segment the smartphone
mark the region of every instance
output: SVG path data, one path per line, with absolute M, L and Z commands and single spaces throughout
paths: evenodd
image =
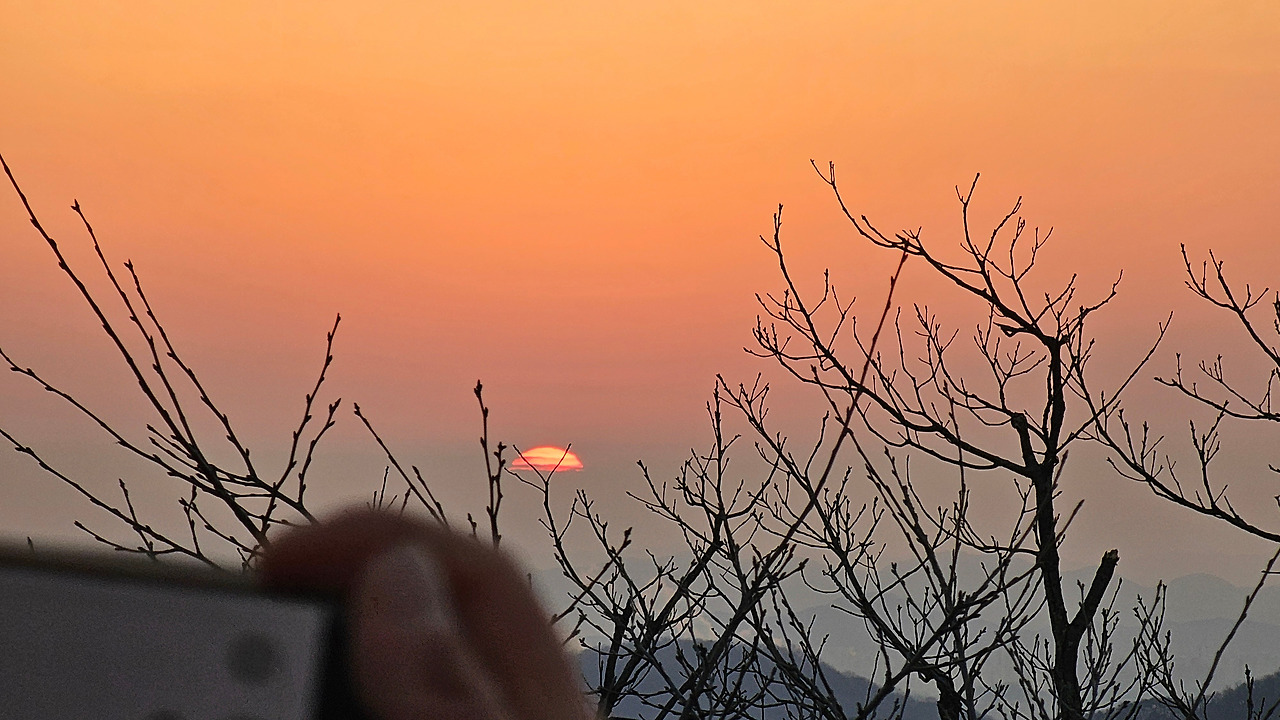
M 0 549 L 0 718 L 18 720 L 332 720 L 364 717 L 354 702 L 344 658 L 343 621 L 340 603 L 326 598 L 266 594 L 248 576 L 196 568 L 180 568 L 143 559 L 98 555 L 38 554 L 26 548 Z

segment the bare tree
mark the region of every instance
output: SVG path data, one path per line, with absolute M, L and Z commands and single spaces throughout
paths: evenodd
M 1280 531 L 1241 515 L 1227 494 L 1227 482 L 1215 482 L 1211 466 L 1221 447 L 1221 429 L 1225 420 L 1255 423 L 1280 423 L 1280 410 L 1273 405 L 1272 393 L 1280 377 L 1280 295 L 1264 288 L 1260 293 L 1245 284 L 1242 293 L 1234 289 L 1224 273 L 1224 263 L 1211 252 L 1197 273 L 1184 245 L 1181 250 L 1187 277 L 1186 286 L 1199 298 L 1226 313 L 1247 337 L 1251 346 L 1260 353 L 1268 367 L 1257 391 L 1246 390 L 1240 380 L 1229 379 L 1222 355 L 1198 362 L 1198 373 L 1205 386 L 1185 374 L 1180 353 L 1173 376 L 1156 380 L 1215 413 L 1207 429 L 1190 422 L 1190 440 L 1197 462 L 1189 477 L 1177 470 L 1175 458 L 1164 450 L 1163 436 L 1155 434 L 1147 422 L 1132 426 L 1123 409 L 1113 406 L 1098 409 L 1097 437 L 1115 452 L 1113 464 L 1125 477 L 1147 484 L 1156 495 L 1177 505 L 1224 522 L 1248 534 L 1273 543 L 1280 543 Z M 1273 464 L 1269 472 L 1280 472 Z
M 1211 252 L 1197 270 L 1183 244 L 1181 253 L 1187 278 L 1185 283 L 1195 296 L 1229 316 L 1264 362 L 1266 370 L 1257 390 L 1246 390 L 1242 381 L 1229 377 L 1221 353 L 1211 361 L 1200 360 L 1195 375 L 1184 372 L 1181 354 L 1177 355 L 1174 373 L 1169 377 L 1156 377 L 1156 381 L 1213 413 L 1207 428 L 1188 420 L 1189 440 L 1195 460 L 1191 473 L 1178 469 L 1176 454 L 1146 421 L 1134 426 L 1121 406 L 1098 408 L 1095 437 L 1112 451 L 1110 462 L 1122 476 L 1147 485 L 1156 496 L 1278 546 L 1253 589 L 1244 599 L 1238 618 L 1218 648 L 1205 676 L 1189 686 L 1172 675 L 1172 658 L 1167 655 L 1168 638 L 1146 637 L 1145 655 L 1156 658 L 1152 665 L 1159 668 L 1158 701 L 1179 718 L 1207 718 L 1214 695 L 1209 690 L 1227 647 L 1247 618 L 1250 607 L 1271 575 L 1280 553 L 1280 532 L 1270 523 L 1242 514 L 1227 492 L 1229 483 L 1220 477 L 1213 464 L 1222 446 L 1222 430 L 1225 422 L 1264 424 L 1280 422 L 1280 411 L 1272 405 L 1272 392 L 1280 376 L 1280 352 L 1276 335 L 1280 333 L 1280 295 L 1263 288 L 1259 293 L 1246 283 L 1242 291 L 1231 284 L 1224 271 L 1224 263 Z M 1259 716 L 1274 714 L 1277 706 L 1264 704 L 1256 709 Z M 1245 679 L 1250 692 L 1249 717 L 1254 717 L 1251 676 Z M 1274 465 L 1267 466 L 1271 473 L 1280 472 Z
M 1059 548 L 1078 505 L 1064 519 L 1058 506 L 1060 473 L 1070 447 L 1083 440 L 1098 414 L 1114 408 L 1117 399 L 1152 353 L 1159 337 L 1109 393 L 1093 393 L 1085 377 L 1094 342 L 1087 328 L 1090 317 L 1114 298 L 1117 284 L 1095 302 L 1078 302 L 1075 276 L 1051 292 L 1034 289 L 1033 269 L 1051 232 L 1028 231 L 1017 204 L 981 237 L 970 226 L 970 208 L 977 177 L 966 193 L 956 189 L 962 215 L 958 259 L 952 260 L 924 242 L 919 230 L 888 235 L 844 203 L 832 165 L 820 173 L 858 235 L 873 245 L 921 261 L 929 273 L 986 308 L 986 315 L 973 336 L 979 372 L 967 372 L 954 343 L 958 333 L 945 331 L 939 317 L 926 306 L 915 305 L 911 324 L 923 347 L 912 348 L 901 316 L 897 322 L 896 354 L 876 354 L 860 337 L 850 302 L 842 302 L 828 278 L 818 299 L 808 303 L 788 267 L 777 228 L 770 245 L 785 281 L 782 295 L 761 298 L 769 320 L 756 327 L 757 353 L 773 359 L 796 380 L 819 391 L 835 416 L 847 418 L 837 431 L 852 434 L 851 420 L 892 451 L 920 454 L 960 473 L 962 488 L 972 474 L 1012 480 L 1029 516 L 1030 549 L 1020 545 L 1018 532 L 1005 535 L 1005 541 L 980 539 L 955 512 L 951 533 L 966 546 L 977 551 L 1031 555 L 1051 630 L 1045 646 L 1009 642 L 1025 670 L 1042 670 L 1048 677 L 1043 687 L 1031 678 L 1023 679 L 1027 703 L 1047 717 L 1072 719 L 1092 716 L 1105 708 L 1085 704 L 1115 697 L 1083 687 L 1080 674 L 1081 654 L 1111 585 L 1120 555 L 1114 550 L 1104 554 L 1079 601 L 1069 600 L 1062 574 Z M 843 405 L 856 397 L 866 397 L 854 416 L 845 415 Z M 872 371 L 865 379 L 854 369 L 865 359 Z M 953 590 L 944 583 L 938 587 L 944 596 Z M 910 517 L 910 506 L 894 514 Z
M 672 485 L 658 484 L 641 464 L 648 493 L 634 498 L 683 540 L 690 560 L 684 564 L 648 555 L 639 567 L 624 554 L 631 540 L 630 529 L 615 537 L 586 494 L 579 491 L 565 520 L 557 519 L 549 477 L 541 473 L 535 487 L 542 493 L 545 525 L 563 573 L 574 587 L 571 606 L 556 617 L 577 617 L 573 635 L 586 628 L 592 637 L 581 642 L 600 657 L 599 671 L 591 685 L 603 716 L 614 714 L 626 702 L 653 710 L 653 717 L 759 717 L 774 707 L 822 718 L 868 717 L 901 715 L 903 699 L 891 696 L 906 677 L 935 661 L 926 642 L 908 668 L 896 668 L 849 713 L 835 693 L 821 659 L 821 645 L 788 601 L 788 586 L 802 579 L 811 551 L 827 550 L 817 526 L 837 534 L 877 523 L 879 511 L 832 519 L 846 508 L 842 489 L 852 474 L 837 467 L 853 406 L 844 409 L 844 426 L 835 438 L 818 437 L 802 470 L 781 438 L 774 443 L 761 423 L 767 386 L 733 389 L 721 379 L 708 408 L 713 440 L 708 451 L 691 456 Z M 722 412 L 726 404 L 746 418 L 756 440 L 756 462 L 737 475 L 731 449 L 742 439 L 727 432 Z M 584 559 L 569 550 L 565 539 L 573 522 L 582 522 L 603 552 L 598 572 L 585 569 Z M 872 545 L 858 540 L 857 556 L 839 552 L 828 559 L 831 574 L 838 562 L 860 579 L 865 566 L 874 568 Z M 864 591 L 863 604 L 894 639 L 915 635 L 899 619 L 891 621 Z M 968 600 L 944 611 L 943 629 L 998 596 L 994 593 L 978 602 Z M 889 315 L 895 273 L 880 323 Z
M 106 299 L 94 295 L 43 225 L 2 157 L 3 168 L 35 230 L 50 248 L 59 266 L 89 307 L 143 395 L 153 419 L 137 430 L 121 428 L 104 413 L 92 408 L 0 348 L 0 357 L 10 368 L 70 405 L 123 449 L 174 483 L 183 520 L 178 529 L 138 516 L 126 479 L 119 479 L 120 498 L 113 500 L 94 492 L 1 426 L 0 437 L 110 516 L 132 536 L 131 540 L 118 539 L 114 532 L 98 531 L 79 521 L 75 525 L 108 547 L 153 558 L 177 556 L 216 566 L 224 562 L 216 551 L 233 550 L 247 567 L 269 542 L 272 528 L 315 521 L 307 506 L 308 477 L 318 444 L 333 425 L 342 400 L 318 404 L 333 357 L 333 344 L 340 316 L 327 335 L 325 353 L 316 382 L 303 399 L 301 418 L 291 435 L 283 467 L 269 473 L 259 467 L 229 418 L 174 345 L 148 298 L 132 262 L 124 262 L 125 277 L 119 276 L 107 259 L 88 220 L 77 202 L 71 206 L 82 222 L 114 296 Z M 201 421 L 211 415 L 221 436 L 200 432 Z M 213 459 L 229 448 L 234 461 L 230 464 Z

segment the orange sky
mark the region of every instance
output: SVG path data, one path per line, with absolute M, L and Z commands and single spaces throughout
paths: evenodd
M 1057 227 L 1048 263 L 1082 272 L 1087 287 L 1100 287 L 1124 267 L 1123 305 L 1103 331 L 1119 339 L 1152 327 L 1167 308 L 1188 306 L 1178 273 L 1177 243 L 1214 248 L 1246 279 L 1276 284 L 1280 239 L 1280 8 L 1273 3 L 1078 2 L 587 2 L 573 2 L 287 2 L 5 2 L 0 27 L 0 147 L 54 233 L 87 260 L 68 203 L 78 197 L 116 259 L 134 259 L 181 340 L 250 426 L 283 438 L 335 313 L 343 313 L 334 391 L 359 402 L 417 462 L 472 470 L 479 421 L 470 388 L 483 377 L 497 433 L 519 445 L 572 442 L 587 466 L 583 482 L 620 483 L 641 456 L 671 464 L 705 437 L 702 409 L 717 371 L 745 379 L 760 367 L 741 355 L 754 317 L 752 293 L 777 287 L 769 258 L 755 241 L 781 201 L 797 266 L 812 275 L 826 265 L 860 296 L 878 296 L 892 260 L 855 243 L 807 161 L 836 160 L 848 198 L 888 229 L 920 225 L 939 238 L 955 229 L 954 186 L 981 170 L 978 213 L 991 218 L 1022 193 L 1030 222 Z M 106 403 L 126 395 L 100 341 L 8 192 L 0 195 L 0 341 L 26 362 L 44 367 Z M 4 488 L 0 518 L 23 533 L 51 528 L 67 496 Z M 32 436 L 75 445 L 54 412 L 8 380 L 0 386 L 4 422 L 21 406 Z M 378 462 L 355 427 L 332 450 L 344 463 Z M 909 271 L 904 291 L 928 298 L 935 291 Z M 1206 321 L 1191 309 L 1187 328 Z

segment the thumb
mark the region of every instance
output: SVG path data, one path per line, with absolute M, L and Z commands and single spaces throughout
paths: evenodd
M 383 720 L 420 720 L 428 717 L 443 720 L 509 720 L 498 687 L 478 659 L 458 621 L 450 588 L 436 562 L 418 544 L 403 544 L 387 550 L 368 564 L 351 597 L 352 661 L 358 691 L 366 706 Z

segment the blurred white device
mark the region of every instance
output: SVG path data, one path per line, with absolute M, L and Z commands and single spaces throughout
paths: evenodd
M 24 550 L 0 552 L 0 718 L 20 720 L 308 720 L 353 717 L 338 655 L 341 636 L 338 604 L 318 599 L 270 596 L 255 589 L 247 578 L 195 569 L 174 570 L 155 563 L 118 562 L 90 556 L 42 558 Z

